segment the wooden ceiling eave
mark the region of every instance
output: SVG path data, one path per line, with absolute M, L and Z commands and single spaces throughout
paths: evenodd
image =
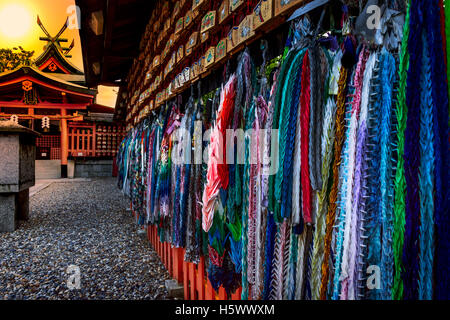
M 102 50 L 103 46 L 104 32 L 100 35 L 96 36 L 90 26 L 91 13 L 99 11 L 105 12 L 105 0 L 75 0 L 75 4 L 81 9 L 80 25 L 80 29 L 79 31 L 82 48 L 82 53 L 86 85 L 90 87 L 95 87 L 98 80 L 92 69 L 92 64 L 96 62 L 96 57 L 104 53 Z
M 94 87 L 100 84 L 107 85 L 120 86 L 125 80 L 134 58 L 138 55 L 140 42 L 146 26 L 149 20 L 155 1 L 151 0 L 76 0 L 76 5 L 80 7 L 81 11 L 81 23 L 80 36 L 82 45 L 84 69 L 88 86 Z M 91 15 L 101 10 L 103 14 L 103 33 L 100 35 L 96 35 L 89 25 Z M 93 66 L 96 62 L 99 73 L 95 75 Z

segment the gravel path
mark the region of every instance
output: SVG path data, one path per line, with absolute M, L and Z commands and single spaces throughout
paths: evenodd
M 56 183 L 41 191 L 30 199 L 31 220 L 27 222 L 22 222 L 16 232 L 7 234 L 0 234 L 0 299 L 167 299 L 167 293 L 163 282 L 170 277 L 149 242 L 137 235 L 137 228 L 130 212 L 125 210 L 128 203 L 116 187 L 116 179 L 95 179 L 90 182 Z M 69 290 L 67 283 L 70 275 L 67 271 L 69 265 L 78 266 L 80 271 L 80 289 Z

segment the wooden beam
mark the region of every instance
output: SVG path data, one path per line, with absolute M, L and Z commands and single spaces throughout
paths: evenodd
M 106 28 L 104 42 L 104 50 L 105 52 L 111 49 L 112 41 L 112 35 L 114 27 L 114 21 L 116 14 L 117 1 L 115 0 L 107 0 L 106 5 Z M 101 81 L 107 80 L 105 76 L 106 75 L 108 70 L 108 66 L 105 62 L 105 58 L 103 55 L 102 64 Z
M 105 60 L 122 61 L 126 61 L 134 59 L 136 57 L 127 55 L 126 56 L 114 55 L 105 55 L 104 58 Z
M 51 42 L 55 39 L 52 38 L 46 37 L 40 37 L 39 40 L 43 41 L 47 41 Z M 68 42 L 68 39 L 65 38 L 61 38 L 54 41 L 58 42 L 62 42 L 64 43 Z
M 155 1 L 143 0 L 75 0 L 75 2 L 81 9 L 84 13 L 82 16 L 80 35 L 82 43 L 83 55 L 87 85 L 92 86 L 107 83 L 111 83 L 116 79 L 125 79 L 128 71 L 131 65 L 131 61 L 139 54 L 138 49 L 142 34 L 150 17 L 152 9 L 155 5 Z M 104 18 L 103 29 L 103 35 L 98 37 L 90 30 L 89 21 L 92 12 L 98 11 L 102 9 Z M 100 72 L 98 76 L 94 74 L 92 67 L 93 62 L 100 62 Z M 114 70 L 117 62 L 124 62 L 120 66 L 118 70 Z
M 103 11 L 101 10 L 97 10 L 99 11 L 92 12 L 91 15 L 89 22 L 90 27 L 96 36 L 99 36 L 103 34 L 104 28 L 104 24 Z
M 87 109 L 87 104 L 59 104 L 45 103 L 40 103 L 33 105 L 27 105 L 21 102 L 14 101 L 12 102 L 9 101 L 7 102 L 0 101 L 0 107 L 23 108 L 44 109 L 59 109 L 63 108 L 67 110 L 83 110 Z
M 72 121 L 85 121 L 84 116 L 67 116 L 63 117 L 59 115 L 30 115 L 18 114 L 20 115 L 16 115 L 22 120 L 38 120 L 47 117 L 51 120 L 59 120 L 57 121 L 64 119 Z M 10 119 L 8 118 L 10 118 L 12 114 L 2 113 L 0 113 L 0 118 Z
M 28 108 L 28 115 L 33 116 L 34 114 L 34 109 L 32 108 Z M 34 129 L 34 121 L 31 121 L 31 125 L 30 127 L 33 131 Z
M 115 21 L 115 27 L 120 27 L 132 24 L 136 19 L 137 18 L 133 15 L 132 17 L 126 19 L 122 19 L 117 21 Z
M 90 98 L 94 95 L 81 93 L 78 92 L 66 89 L 62 89 L 62 88 L 51 85 L 43 81 L 37 79 L 31 76 L 21 76 L 23 77 L 13 79 L 13 80 L 8 81 L 1 83 L 0 82 L 0 87 L 5 87 L 9 85 L 20 83 L 22 83 L 22 81 L 28 80 L 48 88 L 56 90 L 62 92 L 64 92 L 78 96 Z

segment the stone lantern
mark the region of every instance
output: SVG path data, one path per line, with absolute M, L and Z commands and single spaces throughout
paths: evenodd
M 28 220 L 29 216 L 29 188 L 35 185 L 35 175 L 36 137 L 40 135 L 34 131 L 10 121 L 0 121 L 0 232 L 12 232 L 16 230 L 18 220 Z

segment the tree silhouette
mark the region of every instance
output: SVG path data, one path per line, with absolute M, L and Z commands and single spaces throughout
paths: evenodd
M 24 50 L 20 45 L 18 48 L 15 47 L 11 49 L 0 49 L 0 73 L 16 69 L 18 67 L 21 65 L 25 65 L 28 66 L 32 64 L 31 57 L 34 55 L 34 51 L 28 51 Z

